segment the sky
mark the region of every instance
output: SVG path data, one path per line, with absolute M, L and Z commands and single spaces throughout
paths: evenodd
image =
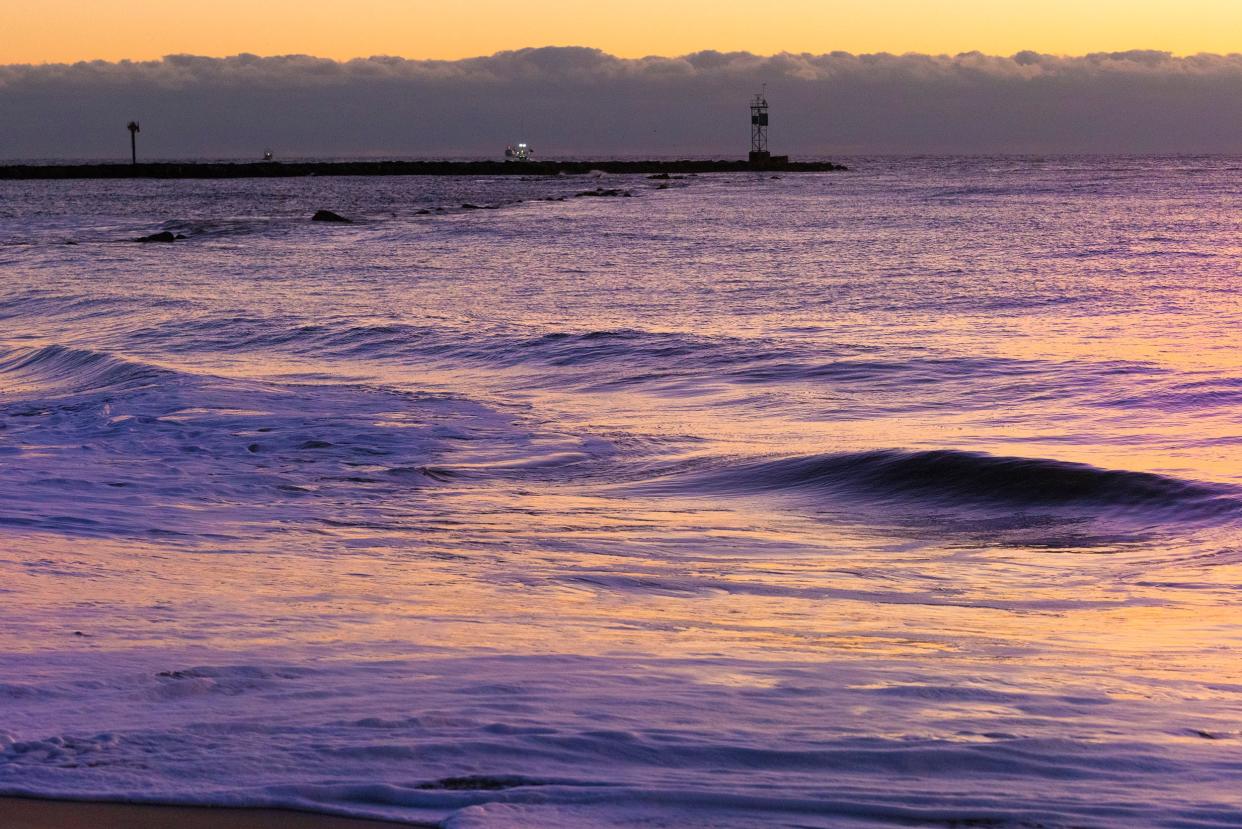
M 187 4 L 156 0 L 0 0 L 0 63 L 34 63 L 155 58 L 180 53 L 210 56 L 303 54 L 339 59 L 379 55 L 447 59 L 489 55 L 499 51 L 542 46 L 589 46 L 620 57 L 675 56 L 708 49 L 773 54 L 780 52 L 914 52 L 934 54 L 975 51 L 1004 56 L 1025 50 L 1064 55 L 1148 48 L 1178 54 L 1242 52 L 1242 3 L 1237 0 L 769 0 L 632 0 L 614 4 L 587 0 L 469 0 L 217 0 Z
M 140 151 L 145 158 L 254 158 L 270 147 L 281 157 L 495 157 L 510 142 L 529 141 L 540 156 L 745 156 L 749 141 L 748 97 L 766 84 L 772 109 L 771 149 L 804 158 L 873 153 L 1242 153 L 1242 19 L 1242 0 L 1040 0 L 768 0 L 757 7 L 754 0 L 635 0 L 614 6 L 561 0 L 449 3 L 438 0 L 222 0 L 189 6 L 142 0 L 0 0 L 0 159 L 108 159 L 129 154 L 128 120 L 141 121 Z

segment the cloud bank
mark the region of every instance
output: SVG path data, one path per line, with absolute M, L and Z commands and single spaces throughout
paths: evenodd
M 1242 152 L 1242 55 L 1180 57 L 1145 51 L 1066 57 L 1024 53 L 1005 58 L 972 53 L 953 56 L 903 55 L 698 53 L 674 58 L 620 59 L 589 48 L 525 49 L 452 62 L 378 57 L 341 62 L 304 56 L 210 58 L 178 55 L 148 62 L 0 66 L 0 156 L 7 158 L 108 158 L 128 154 L 127 120 L 142 121 L 141 147 L 146 158 L 251 157 L 270 146 L 282 156 L 494 156 L 508 142 L 527 139 L 546 157 L 561 155 L 743 155 L 748 145 L 747 98 L 765 82 L 772 105 L 772 150 L 805 156 L 849 153 L 988 152 Z

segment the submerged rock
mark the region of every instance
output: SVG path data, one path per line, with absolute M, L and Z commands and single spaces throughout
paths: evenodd
M 135 239 L 134 241 L 144 243 L 170 243 L 179 238 L 184 238 L 184 236 L 173 236 L 175 235 L 167 230 L 157 233 Z
M 575 194 L 575 198 L 582 197 L 632 197 L 632 192 L 614 188 L 606 189 L 601 187 L 594 190 L 582 191 Z
M 472 791 L 493 791 L 513 788 L 546 785 L 541 781 L 514 775 L 503 775 L 499 776 L 485 775 L 471 775 L 473 776 L 449 777 L 421 784 L 417 788 L 425 790 Z
M 332 211 L 326 210 L 318 210 L 312 217 L 313 221 L 340 223 L 352 223 L 352 220 L 344 217 Z

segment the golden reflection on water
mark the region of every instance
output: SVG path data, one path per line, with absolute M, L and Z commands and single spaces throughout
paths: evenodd
M 131 648 L 178 641 L 209 650 L 278 646 L 291 652 L 343 645 L 353 656 L 378 659 L 444 649 L 461 652 L 658 655 L 663 658 L 716 656 L 770 662 L 931 659 L 950 662 L 1008 664 L 1027 674 L 1111 676 L 1119 683 L 1211 679 L 1222 686 L 1242 682 L 1242 667 L 1235 658 L 1242 636 L 1237 609 L 1225 599 L 1236 588 L 1241 562 L 1219 568 L 1171 559 L 1152 567 L 1142 561 L 1149 549 L 1042 550 L 1029 547 L 904 545 L 865 529 L 838 528 L 795 516 L 778 524 L 741 506 L 677 514 L 680 531 L 668 533 L 669 504 L 647 511 L 597 497 L 509 493 L 480 504 L 470 522 L 424 527 L 413 533 L 364 532 L 361 528 L 327 528 L 313 536 L 210 550 L 115 540 L 70 541 L 41 535 L 12 536 L 4 558 L 18 576 L 6 586 L 9 617 L 0 646 L 15 651 L 45 647 L 43 637 L 22 628 L 21 618 L 60 618 L 65 648 Z M 705 681 L 724 683 L 768 682 L 714 671 Z M 1177 579 L 1195 589 L 1177 590 Z
M 431 652 L 656 656 L 665 659 L 722 657 L 771 663 L 932 660 L 938 671 L 964 675 L 1004 667 L 1036 686 L 1088 681 L 1103 684 L 1113 698 L 1146 698 L 1155 693 L 1226 698 L 1230 684 L 1242 684 L 1242 624 L 1232 596 L 1242 581 L 1242 559 L 1228 560 L 1229 530 L 1205 529 L 1162 550 L 1160 539 L 1077 539 L 1051 549 L 1000 533 L 938 525 L 931 543 L 924 523 L 878 527 L 882 503 L 853 517 L 762 503 L 586 494 L 599 485 L 470 482 L 418 490 L 378 506 L 376 524 L 289 526 L 286 533 L 214 545 L 8 534 L 5 556 L 16 575 L 5 587 L 9 623 L 0 632 L 0 647 L 13 652 L 46 648 L 46 637 L 22 619 L 60 618 L 64 648 L 123 649 L 178 644 L 207 651 L 276 648 L 288 653 L 338 647 L 356 658 L 383 659 Z M 1058 417 L 1055 398 L 1008 418 L 995 408 L 922 410 L 896 398 L 891 412 L 869 399 L 867 416 L 851 417 L 849 392 L 808 387 L 794 416 L 746 407 L 746 389 L 703 386 L 684 399 L 680 389 L 597 390 L 586 405 L 577 394 L 530 388 L 525 402 L 557 415 L 557 428 L 510 459 L 462 447 L 447 465 L 457 474 L 483 476 L 573 462 L 578 448 L 568 436 L 582 423 L 601 433 L 652 432 L 651 407 L 661 407 L 666 438 L 696 437 L 716 452 L 806 454 L 889 447 L 965 448 L 1085 462 L 1108 468 L 1180 473 L 1202 480 L 1238 480 L 1233 444 L 1242 437 L 1231 418 L 1163 419 L 1160 428 L 1171 448 L 1148 440 L 1151 412 L 1119 410 L 1114 418 L 1089 424 Z M 1112 360 L 1150 363 L 1190 375 L 1205 363 L 1242 369 L 1242 356 L 1223 343 L 1196 349 L 1183 340 L 1144 332 L 1138 319 L 1117 319 L 1115 331 L 1101 331 Z M 1068 324 L 1063 329 L 1010 332 L 1004 350 L 1010 359 L 1100 360 L 1094 335 Z M 358 380 L 429 390 L 501 388 L 497 372 L 404 367 L 358 367 Z M 312 372 L 313 360 L 238 360 L 207 366 L 214 374 L 289 378 Z M 762 688 L 778 682 L 770 676 L 704 666 L 690 670 L 695 682 Z M 917 712 L 929 723 L 1012 715 L 1010 708 L 940 705 Z M 418 426 L 418 419 L 397 411 L 374 422 L 380 428 Z M 669 462 L 694 463 L 694 445 L 676 444 Z M 165 417 L 187 423 L 209 411 L 188 407 Z M 938 348 L 952 350 L 955 331 L 940 330 Z M 703 395 L 726 396 L 729 406 L 704 407 Z M 1088 439 L 1065 440 L 1077 429 L 1090 431 Z

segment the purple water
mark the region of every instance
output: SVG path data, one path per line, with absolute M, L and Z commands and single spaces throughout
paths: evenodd
M 849 158 L 852 172 L 803 176 L 721 175 L 660 182 L 637 177 L 0 182 L 0 794 L 287 806 L 466 827 L 1242 826 L 1242 418 L 1242 190 L 1236 158 Z M 188 237 L 168 246 L 127 241 L 165 229 Z M 354 217 L 350 226 L 307 221 L 321 207 Z M 594 187 L 628 189 L 633 197 L 573 198 Z

